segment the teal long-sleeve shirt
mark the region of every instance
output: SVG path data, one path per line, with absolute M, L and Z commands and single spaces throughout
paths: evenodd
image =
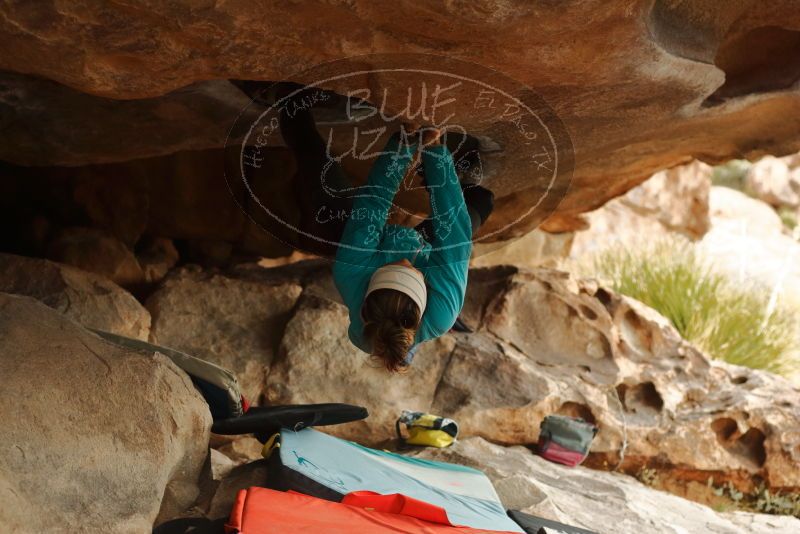
M 463 305 L 467 281 L 472 229 L 451 153 L 444 144 L 428 147 L 422 152 L 422 161 L 429 193 L 434 234 L 429 243 L 413 228 L 387 224 L 390 208 L 416 147 L 401 144 L 396 134 L 389 141 L 369 173 L 367 186 L 359 190 L 339 245 L 333 270 L 334 282 L 349 311 L 350 324 L 348 334 L 352 344 L 370 354 L 371 349 L 363 338 L 363 323 L 360 313 L 370 279 L 377 268 L 406 258 L 423 274 L 428 291 L 427 304 L 415 337 L 415 345 L 442 335 L 452 327 Z

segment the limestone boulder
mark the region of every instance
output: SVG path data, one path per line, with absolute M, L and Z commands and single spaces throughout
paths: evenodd
M 643 532 L 668 534 L 694 532 L 713 532 L 723 534 L 777 533 L 788 534 L 796 532 L 800 527 L 800 519 L 789 516 L 777 516 L 742 512 L 718 513 L 706 506 L 649 488 L 631 477 L 616 473 L 599 472 L 582 467 L 570 468 L 548 462 L 524 447 L 503 447 L 492 444 L 480 438 L 468 438 L 445 450 L 425 449 L 415 455 L 419 457 L 462 464 L 482 469 L 492 481 L 503 503 L 506 507 L 601 533 L 638 534 Z
M 150 340 L 155 343 L 177 349 L 226 367 L 237 375 L 245 396 L 253 402 L 258 402 L 263 392 L 267 374 L 280 346 L 284 330 L 302 289 L 298 283 L 264 283 L 260 281 L 244 280 L 187 267 L 172 273 L 148 299 L 146 305 L 153 318 Z
M 710 224 L 708 209 L 711 176 L 714 169 L 703 162 L 695 160 L 690 163 L 658 172 L 643 183 L 625 194 L 619 201 L 640 214 L 653 217 L 667 229 L 684 235 L 692 239 L 699 239 L 709 230 Z
M 470 267 L 487 267 L 499 265 L 514 265 L 522 267 L 553 266 L 565 258 L 569 257 L 575 234 L 574 232 L 552 233 L 540 229 L 536 229 L 516 239 L 492 243 L 484 243 L 478 242 L 473 245 L 473 250 L 470 262 Z
M 148 239 L 142 245 L 136 256 L 138 262 L 141 267 L 143 274 L 145 283 L 149 284 L 153 284 L 162 280 L 175 265 L 179 259 L 179 255 L 171 239 L 157 237 Z
M 129 287 L 139 285 L 145 281 L 145 275 L 133 252 L 123 243 L 100 229 L 95 228 L 73 227 L 61 231 L 48 246 L 48 258 L 86 271 L 98 274 L 122 286 Z
M 575 258 L 586 257 L 613 246 L 632 248 L 652 243 L 657 240 L 677 236 L 698 240 L 710 230 L 709 203 L 712 168 L 698 160 L 691 163 L 656 173 L 645 182 L 606 204 L 602 207 L 585 215 L 588 225 L 587 229 L 575 233 L 570 255 Z
M 69 266 L 45 260 L 0 253 L 0 291 L 33 297 L 85 326 L 145 340 L 149 336 L 151 319 L 149 312 L 128 292 L 104 277 Z
M 189 507 L 198 495 L 197 481 L 208 454 L 207 444 L 211 418 L 206 404 L 188 377 L 164 356 L 127 351 L 100 339 L 71 320 L 30 298 L 2 293 L 0 303 L 0 410 L 15 417 L 4 418 L 0 459 L 0 528 L 6 532 L 142 532 Z
M 784 429 L 800 428 L 800 390 L 785 379 L 770 374 L 710 360 L 681 338 L 668 321 L 637 301 L 610 292 L 591 281 L 577 281 L 565 273 L 545 269 L 527 270 L 472 270 L 470 292 L 494 297 L 468 298 L 465 316 L 477 333 L 456 336 L 456 344 L 436 391 L 431 410 L 458 420 L 465 435 L 474 435 L 505 444 L 534 444 L 538 439 L 538 425 L 546 414 L 557 413 L 581 417 L 597 424 L 599 429 L 588 465 L 604 469 L 618 467 L 633 474 L 645 467 L 656 466 L 674 486 L 671 490 L 685 495 L 697 480 L 705 482 L 712 473 L 720 483 L 728 480 L 749 491 L 762 479 L 774 488 L 793 488 L 800 480 L 800 470 L 788 467 L 800 461 L 800 435 Z
M 766 153 L 787 154 L 799 150 L 795 54 L 800 17 L 792 0 L 768 3 L 744 0 L 733 6 L 711 0 L 672 2 L 665 0 L 554 3 L 532 6 L 528 2 L 487 0 L 470 7 L 450 3 L 433 10 L 421 4 L 398 7 L 389 1 L 359 2 L 354 10 L 318 1 L 290 8 L 280 3 L 256 8 L 247 3 L 202 3 L 186 0 L 137 11 L 115 3 L 53 7 L 36 3 L 14 3 L 3 8 L 0 29 L 3 51 L 0 68 L 11 73 L 0 92 L 4 120 L 3 159 L 26 165 L 73 165 L 144 158 L 181 151 L 221 147 L 228 127 L 241 110 L 241 95 L 223 84 L 225 79 L 319 81 L 329 63 L 351 57 L 347 69 L 362 73 L 386 65 L 365 54 L 416 54 L 405 66 L 417 72 L 402 79 L 375 72 L 361 85 L 373 94 L 402 94 L 436 82 L 419 71 L 442 71 L 442 65 L 456 56 L 473 67 L 460 72 L 467 81 L 481 68 L 494 74 L 478 81 L 491 85 L 502 75 L 519 82 L 514 97 L 537 93 L 547 104 L 541 118 L 550 131 L 563 128 L 572 142 L 558 148 L 565 180 L 570 159 L 579 162 L 568 189 L 562 183 L 557 195 L 565 194 L 550 229 L 561 232 L 575 229 L 576 217 L 620 195 L 660 170 L 698 158 L 713 164 L 738 156 L 754 159 Z M 495 167 L 489 183 L 497 193 L 497 213 L 486 230 L 500 230 L 530 210 L 550 181 L 538 173 L 523 138 L 509 135 L 519 117 L 502 106 L 491 120 L 484 120 L 474 98 L 459 98 L 455 110 L 465 118 L 458 124 L 475 136 L 489 138 L 495 154 L 485 154 Z M 493 241 L 523 235 L 542 221 L 532 216 Z
M 371 415 L 367 420 L 324 429 L 339 436 L 375 445 L 393 437 L 393 422 L 402 409 L 426 411 L 457 419 L 464 437 L 475 436 L 506 445 L 535 445 L 540 421 L 548 414 L 557 413 L 578 416 L 598 424 L 599 431 L 586 465 L 600 469 L 618 469 L 631 475 L 650 468 L 657 471 L 664 489 L 699 500 L 713 492 L 705 483 L 712 476 L 718 486 L 729 482 L 744 492 L 754 492 L 761 480 L 773 491 L 787 491 L 800 485 L 800 435 L 787 429 L 800 428 L 800 390 L 784 379 L 765 373 L 712 361 L 683 339 L 666 319 L 640 303 L 607 290 L 591 280 L 578 280 L 566 273 L 547 268 L 523 269 L 508 266 L 472 269 L 462 317 L 475 333 L 449 334 L 421 346 L 409 371 L 391 376 L 352 345 L 347 337 L 348 317 L 332 283 L 329 267 L 316 262 L 301 262 L 269 269 L 247 264 L 222 274 L 187 268 L 172 274 L 147 304 L 154 317 L 153 338 L 234 369 L 248 390 L 262 393 L 267 404 L 342 402 L 366 406 Z M 236 462 L 257 456 L 257 445 L 238 440 L 224 440 L 214 445 Z M 175 338 L 169 342 L 162 341 L 162 330 Z
M 737 191 L 723 187 L 712 187 L 710 199 L 712 229 L 698 245 L 715 268 L 727 273 L 740 284 L 753 285 L 776 296 L 781 303 L 793 306 L 800 304 L 800 234 L 791 235 L 785 231 L 779 216 L 769 205 Z
M 351 344 L 347 335 L 349 321 L 346 308 L 342 304 L 311 293 L 301 299 L 281 341 L 280 356 L 272 366 L 267 381 L 267 400 L 272 404 L 341 402 L 365 406 L 371 415 L 366 420 L 331 427 L 327 430 L 341 437 L 374 444 L 394 437 L 394 423 L 402 410 L 429 411 L 441 376 L 453 349 L 454 340 L 449 335 L 421 345 L 414 359 L 414 365 L 406 372 L 393 376 Z
M 789 166 L 793 161 L 793 157 L 779 158 L 772 156 L 766 156 L 751 166 L 745 178 L 746 187 L 754 196 L 772 206 L 779 207 L 796 208 L 800 207 L 800 167 L 793 168 Z
M 744 229 L 742 233 L 760 236 L 771 236 L 781 232 L 783 228 L 780 218 L 775 211 L 767 204 L 746 194 L 727 187 L 713 186 L 709 198 L 709 213 L 712 218 L 712 228 L 724 224 L 738 224 Z
M 325 429 L 340 436 L 373 444 L 392 438 L 394 421 L 403 409 L 428 411 L 445 365 L 455 342 L 449 335 L 422 346 L 416 356 L 414 366 L 405 373 L 393 377 L 352 345 L 347 336 L 348 315 L 333 284 L 329 266 L 317 261 L 303 261 L 270 269 L 245 264 L 220 274 L 193 268 L 182 268 L 168 277 L 161 288 L 148 299 L 147 306 L 153 315 L 152 339 L 160 344 L 177 348 L 227 367 L 236 373 L 247 397 L 268 404 L 343 402 L 367 407 L 371 415 L 367 420 Z M 240 438 L 235 440 L 221 439 L 214 447 L 238 462 L 257 457 L 261 449 L 253 440 Z

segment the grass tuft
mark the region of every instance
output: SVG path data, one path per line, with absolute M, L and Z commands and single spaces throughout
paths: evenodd
M 746 176 L 751 164 L 748 160 L 731 160 L 714 168 L 711 180 L 713 185 L 718 186 L 725 186 L 742 192 L 746 192 Z
M 782 207 L 778 209 L 778 213 L 784 226 L 789 230 L 794 230 L 798 225 L 798 213 L 799 212 L 787 207 Z
M 607 283 L 618 292 L 634 298 L 653 308 L 670 320 L 683 337 L 711 356 L 730 363 L 787 375 L 796 370 L 794 355 L 798 350 L 797 319 L 793 311 L 779 306 L 769 306 L 769 291 L 736 283 L 728 277 L 711 269 L 688 243 L 666 241 L 654 245 L 647 250 L 631 251 L 610 248 L 596 257 L 594 263 L 594 275 Z

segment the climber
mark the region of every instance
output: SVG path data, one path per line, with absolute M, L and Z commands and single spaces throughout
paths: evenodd
M 333 272 L 335 284 L 349 310 L 349 338 L 354 345 L 379 361 L 391 372 L 409 366 L 418 344 L 446 333 L 456 322 L 464 300 L 472 238 L 493 209 L 493 193 L 480 185 L 459 182 L 451 153 L 441 139 L 444 133 L 435 128 L 418 129 L 405 125 L 391 137 L 370 171 L 366 185 L 354 189 L 337 162 L 328 157 L 325 143 L 317 131 L 308 104 L 321 100 L 295 84 L 280 84 L 275 97 L 288 99 L 279 118 L 281 135 L 293 153 L 298 166 L 297 189 L 302 215 L 300 246 L 322 255 L 336 254 Z M 403 179 L 422 159 L 423 182 L 430 196 L 431 216 L 414 228 L 387 224 L 392 201 Z M 346 213 L 347 217 L 318 217 L 322 213 Z

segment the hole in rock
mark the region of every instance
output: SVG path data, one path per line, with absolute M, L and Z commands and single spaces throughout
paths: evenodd
M 611 294 L 606 290 L 600 287 L 595 294 L 595 296 L 603 305 L 606 309 L 610 311 L 611 304 L 612 300 Z
M 745 383 L 749 380 L 747 376 L 740 376 L 736 377 L 732 377 L 730 381 L 734 384 L 740 385 Z
M 745 457 L 754 463 L 759 466 L 764 466 L 766 459 L 766 451 L 764 446 L 765 434 L 760 430 L 756 428 L 750 428 L 739 440 L 737 446 L 737 450 L 740 455 Z
M 597 313 L 592 309 L 589 307 L 585 305 L 581 305 L 580 308 L 583 314 L 587 319 L 592 320 L 596 320 L 598 317 Z
M 786 29 L 776 26 L 764 26 L 750 30 L 744 34 L 727 38 L 720 44 L 714 62 L 725 74 L 725 83 L 704 101 L 707 106 L 719 104 L 728 99 L 752 94 L 789 89 L 800 79 L 800 31 Z
M 730 418 L 720 418 L 711 423 L 712 430 L 715 432 L 720 443 L 728 452 L 757 467 L 762 467 L 766 461 L 766 450 L 764 446 L 765 434 L 759 428 L 750 428 L 743 434 L 740 433 L 736 421 Z
M 590 408 L 584 404 L 569 401 L 564 403 L 563 403 L 556 413 L 560 415 L 563 415 L 571 417 L 577 417 L 596 425 L 596 420 Z
M 663 399 L 652 382 L 646 382 L 632 386 L 621 384 L 617 386 L 617 391 L 620 398 L 627 411 L 635 413 L 647 413 L 660 412 L 663 408 Z
M 634 310 L 627 310 L 620 325 L 620 332 L 623 339 L 629 346 L 638 351 L 646 353 L 651 352 L 653 343 L 652 334 L 651 330 L 648 326 Z
M 713 421 L 711 424 L 712 429 L 716 434 L 720 442 L 728 441 L 734 434 L 738 433 L 738 426 L 735 420 L 728 418 L 721 418 Z

